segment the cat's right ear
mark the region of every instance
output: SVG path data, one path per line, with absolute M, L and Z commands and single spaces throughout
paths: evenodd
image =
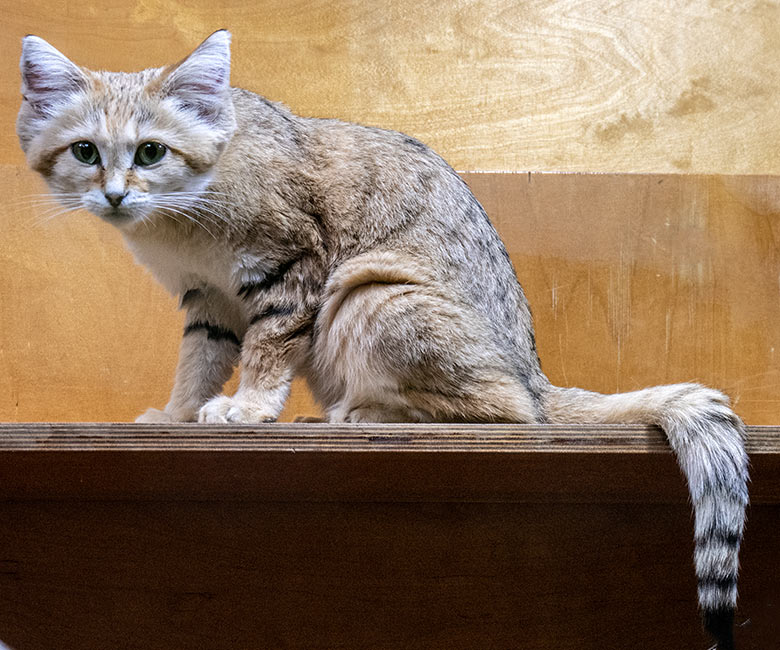
M 84 89 L 88 83 L 87 78 L 82 70 L 56 49 L 44 40 L 31 34 L 23 38 L 20 65 L 22 80 L 22 94 L 24 99 L 37 114 L 47 117 L 57 112 L 57 108 L 68 101 L 72 95 Z
M 180 106 L 195 113 L 205 121 L 216 121 L 222 112 L 229 89 L 230 67 L 230 33 L 224 29 L 212 34 L 189 56 L 171 69 L 162 71 L 167 75 L 162 84 L 163 93 L 177 100 Z

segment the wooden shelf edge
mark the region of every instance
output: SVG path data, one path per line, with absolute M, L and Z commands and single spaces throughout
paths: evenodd
M 430 451 L 474 453 L 484 452 L 601 453 L 671 453 L 661 429 L 643 425 L 530 425 L 508 424 L 499 425 L 441 424 L 360 424 L 278 423 L 255 425 L 216 425 L 184 424 L 162 425 L 120 423 L 0 423 L 0 451 L 234 451 L 413 452 Z M 749 454 L 780 454 L 780 426 L 752 426 L 747 428 L 746 448 Z
M 277 424 L 229 427 L 193 425 L 77 424 L 0 424 L 0 500 L 30 499 L 79 500 L 198 500 L 300 502 L 320 501 L 361 502 L 652 503 L 684 503 L 688 500 L 684 482 L 660 430 L 648 426 L 376 425 Z M 751 459 L 751 496 L 753 504 L 780 504 L 780 427 L 749 427 L 747 444 Z

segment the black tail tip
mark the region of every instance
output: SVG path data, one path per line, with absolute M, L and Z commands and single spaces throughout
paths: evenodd
M 717 643 L 717 650 L 735 650 L 733 633 L 734 619 L 734 608 L 722 607 L 721 608 L 709 609 L 704 610 L 703 615 L 703 621 L 705 629 L 711 634 Z

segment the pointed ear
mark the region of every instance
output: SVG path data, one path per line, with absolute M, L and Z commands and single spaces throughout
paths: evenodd
M 200 117 L 208 121 L 216 121 L 222 112 L 229 89 L 230 67 L 230 32 L 221 29 L 210 36 L 189 56 L 171 70 L 161 86 L 163 94 L 175 98 L 183 108 L 193 110 Z
M 69 96 L 85 88 L 88 82 L 85 73 L 61 53 L 44 40 L 35 36 L 29 35 L 23 39 L 20 66 L 22 78 L 22 95 L 36 112 L 42 115 L 47 116 L 53 113 L 53 108 L 67 100 Z

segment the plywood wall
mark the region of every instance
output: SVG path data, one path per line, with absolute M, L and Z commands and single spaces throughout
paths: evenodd
M 33 31 L 87 66 L 109 69 L 139 69 L 179 58 L 213 30 L 226 26 L 234 33 L 234 82 L 292 106 L 301 114 L 333 116 L 403 130 L 432 145 L 459 170 L 530 170 L 733 173 L 770 174 L 780 171 L 777 126 L 780 122 L 780 3 L 754 0 L 619 0 L 615 1 L 535 0 L 395 0 L 388 2 L 357 0 L 273 0 L 235 2 L 148 0 L 27 0 L 3 0 L 0 87 L 3 120 L 11 120 L 19 96 L 15 67 L 20 37 Z M 18 160 L 12 128 L 2 129 L 2 163 Z
M 162 0 L 38 1 L 19 3 L 1 0 L 0 61 L 0 186 L 5 203 L 0 240 L 0 420 L 129 420 L 149 405 L 163 405 L 170 386 L 182 320 L 173 301 L 133 262 L 110 227 L 83 213 L 43 222 L 24 197 L 46 190 L 26 167 L 12 128 L 19 100 L 18 60 L 20 40 L 25 33 L 37 33 L 85 66 L 132 70 L 178 60 L 211 31 L 224 26 L 234 32 L 233 82 L 282 101 L 301 114 L 338 117 L 403 130 L 432 145 L 460 171 L 611 172 L 611 176 L 528 176 L 468 175 L 468 180 L 505 237 L 535 314 L 543 366 L 554 381 L 608 391 L 694 378 L 728 389 L 738 400 L 738 410 L 753 424 L 780 422 L 779 376 L 774 356 L 779 330 L 778 183 L 767 175 L 780 174 L 780 2 L 666 2 L 662 0 L 602 2 L 514 2 L 499 0 L 376 3 L 353 0 L 215 3 L 198 0 L 174 4 Z M 299 389 L 286 417 L 316 410 Z M 649 176 L 656 173 L 706 176 Z

